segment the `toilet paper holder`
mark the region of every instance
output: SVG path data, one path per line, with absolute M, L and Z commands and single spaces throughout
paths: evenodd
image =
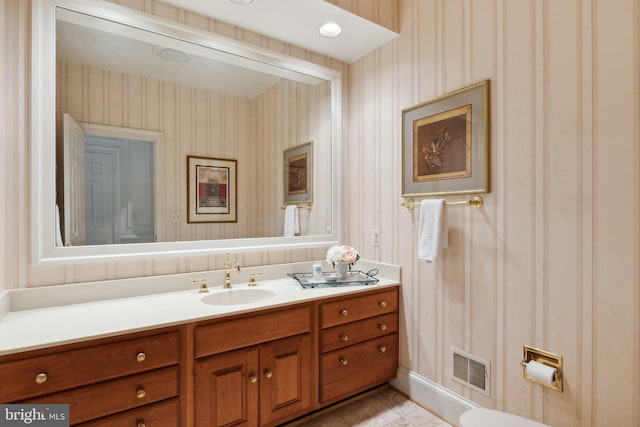
M 558 355 L 539 349 L 525 345 L 523 348 L 523 360 L 520 362 L 523 369 L 523 377 L 528 380 L 538 384 L 552 389 L 561 392 L 563 391 L 563 382 L 562 373 L 563 363 L 562 356 Z M 548 382 L 542 381 L 527 374 L 527 364 L 532 361 L 533 361 L 547 366 L 556 369 L 552 382 Z

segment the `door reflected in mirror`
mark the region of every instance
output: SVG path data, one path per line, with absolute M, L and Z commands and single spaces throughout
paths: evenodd
M 163 158 L 163 135 L 158 132 L 85 123 L 78 123 L 66 112 L 63 116 L 63 152 L 62 156 L 64 167 L 56 168 L 63 178 L 59 181 L 57 206 L 61 216 L 59 233 L 61 238 L 57 245 L 69 244 L 73 246 L 155 242 L 162 239 L 162 219 L 156 217 L 156 212 L 162 212 L 164 203 Z

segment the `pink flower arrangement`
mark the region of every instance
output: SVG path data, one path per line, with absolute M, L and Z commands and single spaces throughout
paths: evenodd
M 330 248 L 327 252 L 326 257 L 326 262 L 330 264 L 335 267 L 338 263 L 348 264 L 349 267 L 360 259 L 360 256 L 355 248 L 347 245 L 335 245 Z

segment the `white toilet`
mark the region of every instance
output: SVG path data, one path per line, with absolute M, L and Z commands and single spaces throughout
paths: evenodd
M 550 427 L 547 425 L 515 415 L 493 410 L 482 408 L 477 408 L 466 411 L 459 417 L 459 427 Z

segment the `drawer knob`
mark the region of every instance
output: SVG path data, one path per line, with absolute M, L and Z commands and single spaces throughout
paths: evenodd
M 386 347 L 384 345 L 380 345 L 378 348 L 380 352 L 384 352 L 382 353 L 386 352 Z
M 347 365 L 348 363 L 348 359 L 346 358 L 340 358 L 340 363 L 343 365 Z
M 145 360 L 146 358 L 146 356 L 144 352 L 141 352 L 137 354 L 136 359 L 139 362 L 141 362 Z
M 256 383 L 258 379 L 256 375 L 255 374 L 251 374 L 249 377 L 249 381 L 252 383 Z
M 46 382 L 48 378 L 46 373 L 41 373 L 36 376 L 35 380 L 37 384 L 42 384 Z
M 138 388 L 136 395 L 138 399 L 141 399 L 145 397 L 146 395 L 146 393 L 144 389 L 140 388 L 139 390 Z
M 146 423 L 145 425 L 144 421 L 141 421 L 137 422 L 137 423 L 136 427 L 146 427 Z
M 378 327 L 381 331 L 385 331 L 387 328 L 388 327 L 384 324 L 379 324 Z
M 344 334 L 343 334 L 339 336 L 341 337 L 340 338 L 341 340 L 346 342 L 347 340 L 348 342 L 349 337 L 348 339 L 348 335 Z
M 273 374 L 273 372 L 271 370 L 267 369 L 264 370 L 264 376 L 265 374 L 266 378 L 272 378 Z
M 387 303 L 385 301 L 381 301 L 379 304 L 380 309 L 381 308 L 385 308 L 387 307 Z
M 348 313 L 347 309 L 342 309 L 340 312 L 341 315 L 343 316 L 347 316 L 348 314 Z

